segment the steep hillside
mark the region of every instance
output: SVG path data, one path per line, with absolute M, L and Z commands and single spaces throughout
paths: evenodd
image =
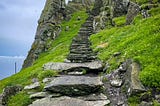
M 158 106 L 160 105 L 160 61 L 160 19 L 160 5 L 158 0 L 136 0 L 137 4 L 130 2 L 127 0 L 107 0 L 109 1 L 103 0 L 88 0 L 84 2 L 80 0 L 74 0 L 66 7 L 68 11 L 65 11 L 67 14 L 66 20 L 62 11 L 58 17 L 63 17 L 64 19 L 60 20 L 59 19 L 60 18 L 50 17 L 55 12 L 54 8 L 49 7 L 54 4 L 52 0 L 48 0 L 44 10 L 41 17 L 39 21 L 39 25 L 37 31 L 35 42 L 34 42 L 26 60 L 24 64 L 26 64 L 22 70 L 18 73 L 12 76 L 7 78 L 0 81 L 0 93 L 2 93 L 4 88 L 8 86 L 13 86 L 18 85 L 22 86 L 22 88 L 37 81 L 37 79 L 40 83 L 40 87 L 38 89 L 29 91 L 23 89 L 18 93 L 6 99 L 8 106 L 26 106 L 32 103 L 34 103 L 30 106 L 34 106 L 35 100 L 30 98 L 30 94 L 34 92 L 38 92 L 45 91 L 45 85 L 43 79 L 46 78 L 62 78 L 66 76 L 72 70 L 76 71 L 74 76 L 78 78 L 82 77 L 87 80 L 88 77 L 94 77 L 99 78 L 101 75 L 103 82 L 104 87 L 101 87 L 98 92 L 96 92 L 97 97 L 93 96 L 87 98 L 85 93 L 85 96 L 89 101 L 85 100 L 90 104 L 90 99 L 96 100 L 100 98 L 106 102 L 112 106 L 116 104 L 128 106 L 143 106 L 147 104 Z M 71 64 L 67 57 L 72 53 L 72 46 L 77 46 L 73 49 L 79 50 L 77 54 L 86 55 L 80 52 L 84 52 L 79 49 L 76 43 L 74 43 L 75 39 L 82 39 L 78 42 L 84 43 L 83 42 L 87 41 L 87 44 L 94 50 L 88 52 L 92 52 L 97 53 L 98 61 L 102 61 L 103 65 L 103 69 L 98 70 L 99 73 L 91 72 L 96 70 L 90 70 L 83 67 L 75 68 L 75 67 L 67 72 L 69 70 L 62 70 L 58 71 L 53 69 L 48 69 L 44 71 L 43 65 L 49 62 L 62 62 L 66 61 L 66 64 Z M 132 94 L 128 94 L 128 88 L 129 84 L 125 85 L 127 80 L 134 75 L 128 76 L 128 71 L 130 66 L 132 67 L 134 63 L 139 65 L 140 71 L 140 75 L 135 77 L 140 80 L 145 87 L 145 91 L 139 91 L 139 89 L 136 89 L 138 92 Z M 90 15 L 94 16 L 93 24 L 94 32 L 96 34 L 88 35 L 83 35 L 87 29 L 84 27 L 88 21 Z M 73 95 L 77 89 L 75 89 L 71 92 L 67 91 L 70 86 L 65 89 L 59 87 L 59 89 L 64 89 L 63 93 L 57 96 L 57 94 L 54 95 L 55 97 L 64 96 L 74 97 L 74 99 L 85 98 L 83 97 L 75 97 L 78 95 Z M 112 84 L 110 77 L 117 77 L 120 85 L 111 86 Z M 128 65 L 126 70 L 121 73 L 117 72 L 124 63 Z M 134 14 L 132 20 L 128 19 L 130 14 Z M 82 64 L 86 62 L 90 62 L 83 57 Z M 109 93 L 116 90 L 116 95 L 113 92 L 114 98 Z M 120 101 L 118 101 L 113 99 L 116 98 L 125 99 Z M 133 7 L 138 8 L 139 12 L 134 11 Z M 90 92 L 88 90 L 90 86 L 85 87 L 86 92 Z M 82 75 L 77 75 L 76 72 L 79 74 L 79 70 Z M 75 84 L 71 89 L 75 87 L 79 88 Z M 97 93 L 105 94 L 105 96 L 101 95 L 101 96 Z M 56 33 L 56 37 L 53 38 L 54 33 Z M 126 62 L 128 61 L 132 61 L 131 64 Z M 82 90 L 84 86 L 80 87 L 80 89 Z M 123 79 L 122 82 L 124 83 L 120 83 L 121 79 Z M 125 22 L 129 20 L 129 24 Z M 78 60 L 78 64 L 82 62 Z M 98 67 L 98 64 L 94 64 L 94 65 Z M 107 92 L 107 88 L 109 88 L 109 92 Z M 46 19 L 45 17 L 49 17 L 51 18 Z M 83 96 L 84 91 L 80 96 Z M 137 72 L 133 74 L 138 75 Z M 87 40 L 90 39 L 91 43 Z M 91 4 L 94 2 L 94 6 Z M 57 21 L 52 19 L 58 19 Z M 57 24 L 53 24 L 53 21 Z M 42 31 L 44 33 L 38 33 Z M 84 44 L 80 45 L 84 47 Z M 119 78 L 120 77 L 126 77 L 124 78 Z M 117 96 L 118 92 L 120 94 Z M 108 99 L 105 98 L 106 95 Z M 64 98 L 67 100 L 69 98 Z M 118 103 L 113 103 L 115 101 Z M 86 54 L 88 51 L 85 51 Z M 74 57 L 71 58 L 74 60 Z M 91 60 L 92 63 L 94 60 Z M 93 9 L 92 11 L 89 9 Z M 55 29 L 58 27 L 59 29 Z M 90 49 L 89 47 L 86 49 Z M 144 10 L 145 12 L 141 11 Z M 73 76 L 69 77 L 72 78 Z M 0 99 L 1 100 L 1 94 Z
M 110 66 L 108 70 L 107 69 L 107 73 L 108 73 L 119 66 L 124 60 L 128 59 L 132 59 L 137 62 L 141 64 L 141 71 L 142 71 L 140 76 L 141 80 L 145 85 L 153 87 L 160 87 L 160 70 L 159 72 L 160 66 L 159 68 L 160 62 L 159 58 L 160 51 L 159 46 L 160 48 L 160 19 L 159 21 L 160 15 L 156 12 L 160 11 L 160 10 L 159 6 L 158 8 L 154 8 L 149 11 L 152 15 L 152 16 L 146 19 L 142 18 L 142 16 L 141 15 L 137 16 L 132 25 L 130 25 L 124 26 L 125 22 L 125 16 L 119 17 L 114 19 L 117 26 L 112 28 L 103 30 L 98 33 L 99 34 L 92 35 L 91 40 L 93 44 L 93 49 L 98 53 L 98 57 L 105 62 L 109 60 Z M 113 54 L 117 52 L 121 53 L 118 57 L 114 58 L 114 56 L 112 59 Z

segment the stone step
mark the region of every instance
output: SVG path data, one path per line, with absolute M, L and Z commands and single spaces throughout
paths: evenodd
M 80 97 L 75 98 L 73 97 L 63 96 L 56 98 L 50 98 L 48 97 L 41 99 L 35 101 L 31 104 L 28 106 L 106 106 L 110 104 L 110 102 L 107 98 L 106 96 L 101 96 L 103 97 L 95 95 L 97 97 L 91 97 L 96 99 L 92 100 L 86 100 L 84 99 L 88 97 L 83 96 L 85 97 L 82 97 L 78 98 Z
M 90 48 L 83 48 L 79 47 L 75 48 L 71 47 L 73 48 L 70 48 L 70 52 L 75 51 L 80 52 L 82 51 L 89 52 L 87 51 L 92 52 L 92 49 Z
M 86 95 L 97 92 L 101 89 L 102 89 L 103 85 L 101 78 L 102 77 L 97 77 L 81 76 L 75 76 L 63 75 L 65 76 L 58 77 L 54 79 L 54 80 L 49 83 L 44 87 L 45 91 L 48 91 L 54 93 L 59 93 L 63 95 L 74 96 L 82 95 Z
M 44 70 L 52 70 L 56 71 L 54 70 L 61 71 L 69 71 L 70 73 L 70 70 L 77 68 L 83 68 L 81 67 L 86 68 L 90 70 L 98 70 L 102 71 L 103 66 L 101 61 L 94 61 L 92 62 L 78 63 L 54 63 L 52 62 L 44 64 L 43 67 Z
M 82 29 L 81 27 L 79 31 L 84 31 L 90 32 L 94 31 L 88 28 L 83 27 Z
M 86 55 L 81 55 L 81 56 L 78 54 L 71 54 L 73 55 L 69 55 L 68 58 L 69 60 L 74 61 L 78 61 L 79 60 L 81 62 L 88 62 L 92 61 L 96 59 L 96 56 Z
M 73 40 L 72 43 L 77 44 L 75 43 L 80 44 L 84 44 L 91 45 L 91 41 L 90 43 L 89 39 L 86 39 L 84 40 L 80 38 L 77 38 Z
M 94 58 L 95 56 L 95 54 L 93 53 L 82 55 L 83 54 L 78 54 L 70 53 L 69 56 L 72 57 L 78 57 L 76 58 L 81 57 Z
M 70 61 L 73 63 L 79 63 L 92 62 L 96 60 L 94 59 L 87 59 L 85 58 L 73 59 L 71 57 Z
M 84 55 L 91 54 L 93 52 L 91 51 L 80 51 L 76 50 L 76 51 L 73 50 L 69 52 L 72 54 L 79 54 Z
M 90 36 L 92 33 L 91 32 L 81 31 L 77 33 L 81 35 Z
M 82 34 L 80 33 L 85 34 L 92 33 L 92 31 L 88 30 L 79 30 L 79 32 L 77 33 Z
M 78 41 L 76 42 L 72 42 L 74 43 L 70 46 L 72 47 L 76 47 L 80 46 L 85 47 L 90 47 L 91 43 L 88 41 L 84 41 L 82 42 Z
M 84 27 L 93 28 L 93 23 L 91 24 L 92 23 L 88 24 L 86 23 L 81 26 Z

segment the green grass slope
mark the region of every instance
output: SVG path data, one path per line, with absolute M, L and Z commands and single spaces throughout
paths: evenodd
M 127 59 L 132 59 L 137 62 L 141 64 L 141 69 L 140 78 L 144 85 L 152 87 L 160 87 L 160 36 L 160 15 L 158 12 L 160 11 L 160 7 L 156 8 L 154 8 L 149 12 L 153 15 L 149 18 L 145 19 L 143 19 L 140 15 L 136 17 L 133 24 L 131 25 L 120 27 L 114 27 L 110 29 L 103 30 L 96 34 L 91 36 L 91 39 L 93 46 L 92 46 L 95 52 L 98 52 L 98 57 L 105 62 L 109 60 L 110 65 L 111 67 L 106 71 L 109 72 L 117 68 L 120 63 Z M 116 26 L 121 26 L 120 24 L 124 25 L 124 19 L 125 16 L 114 19 L 118 25 Z M 110 59 L 115 52 L 121 52 L 121 55 L 118 57 Z
M 41 54 L 40 56 L 34 64 L 34 65 L 30 67 L 20 71 L 20 72 L 12 76 L 7 78 L 0 81 L 0 93 L 1 93 L 4 87 L 10 85 L 14 85 L 18 84 L 23 85 L 23 86 L 31 83 L 31 79 L 37 77 L 41 80 L 45 76 L 52 76 L 57 75 L 57 73 L 53 71 L 48 73 L 43 72 L 42 65 L 43 67 L 43 64 L 51 61 L 56 62 L 62 62 L 66 58 L 69 53 L 69 48 L 72 41 L 72 38 L 77 35 L 78 31 L 81 26 L 85 21 L 87 17 L 87 13 L 85 13 L 85 10 L 81 10 L 83 11 L 76 12 L 73 14 L 71 20 L 67 22 L 68 21 L 65 21 L 63 22 L 61 28 L 62 26 L 62 31 L 58 37 L 53 41 L 48 41 L 49 43 L 51 42 L 52 44 L 50 45 L 52 45 L 47 52 Z M 69 26 L 69 31 L 65 31 L 66 26 Z M 78 15 L 79 16 L 81 17 L 81 20 L 77 20 Z M 17 106 L 16 104 L 15 106 Z

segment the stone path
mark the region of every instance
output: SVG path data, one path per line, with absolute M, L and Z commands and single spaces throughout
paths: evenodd
M 64 71 L 68 73 L 66 73 L 57 77 L 48 79 L 43 82 L 45 84 L 44 88 L 42 92 L 35 93 L 30 96 L 30 98 L 36 100 L 29 106 L 105 106 L 109 104 L 110 102 L 107 97 L 107 96 L 103 94 L 104 85 L 102 81 L 102 78 L 95 73 L 97 73 L 103 70 L 103 66 L 101 61 L 97 60 L 96 56 L 93 52 L 91 48 L 90 49 L 91 44 L 89 40 L 89 36 L 93 33 L 93 21 L 94 17 L 90 16 L 89 17 L 79 30 L 78 35 L 74 38 L 70 47 L 70 54 L 69 54 L 67 59 L 71 61 L 67 63 L 48 63 L 43 65 L 43 67 L 44 71 L 51 70 Z M 83 73 L 84 70 L 87 71 L 86 73 Z M 87 74 L 87 72 L 90 71 L 90 74 Z
M 96 55 L 95 55 L 90 47 L 91 46 L 91 42 L 89 41 L 89 37 L 92 33 L 93 35 L 93 20 L 94 20 L 93 16 L 89 16 L 89 17 L 86 21 L 82 26 L 79 31 L 77 36 L 74 38 L 70 47 L 70 53 L 67 59 L 71 61 L 72 62 L 76 63 L 91 62 L 96 60 Z

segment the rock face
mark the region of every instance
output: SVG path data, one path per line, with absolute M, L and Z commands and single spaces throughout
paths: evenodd
M 83 2 L 80 0 L 76 0 L 70 1 L 68 5 L 65 4 L 65 0 L 47 0 L 45 6 L 43 10 L 40 18 L 38 22 L 38 25 L 36 33 L 35 40 L 33 43 L 31 48 L 26 59 L 25 60 L 23 64 L 23 68 L 26 68 L 32 65 L 34 61 L 38 58 L 40 53 L 47 51 L 50 46 L 51 42 L 47 42 L 48 40 L 52 40 L 51 41 L 57 38 L 61 31 L 61 25 L 62 20 L 69 20 L 70 18 L 71 13 L 72 13 L 85 7 L 88 6 L 92 5 L 94 1 L 92 0 L 85 0 L 85 2 Z M 81 8 L 77 8 L 77 6 L 79 7 Z
M 128 25 L 132 23 L 134 19 L 140 11 L 140 6 L 139 5 L 132 2 L 131 3 L 130 1 L 129 6 L 127 14 L 126 23 Z
M 128 5 L 130 1 L 131 0 L 112 0 L 113 4 L 114 4 L 113 9 L 113 16 L 116 17 L 121 16 L 127 14 L 128 6 Z
M 62 96 L 64 97 L 54 98 L 46 98 L 39 100 L 38 100 L 34 102 L 32 102 L 34 103 L 28 106 L 105 106 L 109 104 L 110 102 L 108 100 L 104 100 L 90 101 L 86 101 L 79 99 L 70 97 Z
M 102 88 L 103 84 L 100 77 L 96 77 L 80 76 L 61 76 L 56 78 L 51 82 L 44 87 L 46 91 L 54 92 L 56 93 L 60 93 L 64 95 L 70 95 L 74 96 L 75 94 L 75 96 L 80 95 L 85 95 L 96 92 L 100 90 Z
M 138 77 L 139 75 L 140 68 L 139 65 L 131 60 L 127 60 L 127 61 L 122 63 L 119 67 L 119 68 L 112 72 L 112 73 L 105 76 L 103 77 L 107 79 L 106 83 L 105 81 L 104 84 L 106 89 L 106 93 L 107 93 L 109 98 L 111 102 L 110 106 L 128 106 L 128 103 L 127 98 L 130 96 L 135 94 L 136 93 L 140 93 L 145 91 L 145 90 Z
M 112 19 L 115 17 L 122 16 L 122 15 L 126 15 L 128 10 L 128 7 L 130 0 L 97 0 L 97 2 L 95 2 L 95 7 L 94 5 L 93 13 L 95 16 L 93 26 L 94 24 L 94 31 L 95 33 L 100 31 L 101 30 L 105 28 L 109 28 L 115 25 L 115 24 Z
M 0 96 L 0 106 L 3 105 L 7 105 L 7 102 L 10 97 L 14 95 L 18 92 L 22 90 L 22 87 L 20 86 L 10 86 L 6 87 L 3 91 L 3 92 Z
M 79 63 L 48 63 L 43 65 L 43 69 L 46 70 L 55 70 L 64 71 L 68 70 L 69 71 L 76 70 L 77 68 L 77 70 L 81 68 L 92 70 L 99 71 L 97 70 L 102 70 L 103 66 L 102 67 L 102 62 L 98 61 L 93 61 L 93 62 Z

